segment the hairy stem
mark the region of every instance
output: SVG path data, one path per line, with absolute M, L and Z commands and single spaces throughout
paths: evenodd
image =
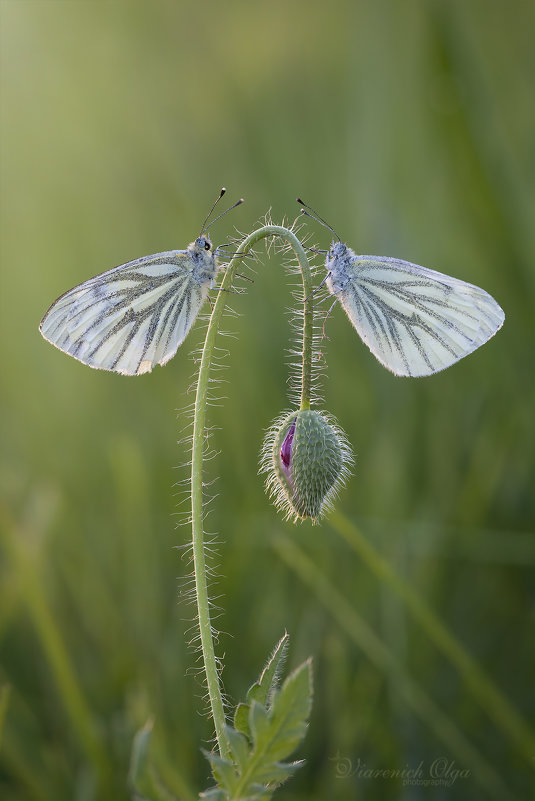
M 224 730 L 225 716 L 211 623 L 203 533 L 202 498 L 202 475 L 206 412 L 209 376 L 216 337 L 226 301 L 224 291 L 219 291 L 209 322 L 202 353 L 198 377 L 194 413 L 191 472 L 192 514 L 192 539 L 196 596 L 201 645 L 209 698 L 219 751 L 222 757 L 228 757 L 230 752 L 229 744 Z M 245 254 L 257 241 L 270 236 L 279 236 L 287 240 L 295 251 L 302 272 L 304 298 L 302 368 L 301 393 L 301 409 L 310 409 L 313 319 L 312 300 L 312 281 L 309 263 L 302 245 L 293 232 L 283 226 L 267 225 L 255 231 L 246 237 L 227 267 L 221 286 L 222 290 L 230 289 L 241 255 Z

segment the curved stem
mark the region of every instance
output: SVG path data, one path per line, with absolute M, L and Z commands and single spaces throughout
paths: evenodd
M 225 717 L 219 676 L 213 641 L 203 536 L 202 501 L 202 479 L 203 451 L 205 440 L 205 423 L 209 376 L 217 332 L 226 301 L 223 291 L 219 291 L 209 322 L 202 353 L 199 370 L 194 411 L 191 472 L 192 514 L 192 539 L 196 596 L 201 645 L 209 698 L 220 755 L 228 758 L 230 750 L 224 727 Z M 290 243 L 296 254 L 301 268 L 304 298 L 301 410 L 310 408 L 313 320 L 312 299 L 312 281 L 310 267 L 303 247 L 293 232 L 283 226 L 267 225 L 251 233 L 242 243 L 226 269 L 220 289 L 225 290 L 231 287 L 240 255 L 247 253 L 250 247 L 263 238 L 270 236 L 281 236 Z

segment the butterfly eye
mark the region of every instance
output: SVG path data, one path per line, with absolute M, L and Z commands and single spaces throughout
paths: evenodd
M 211 246 L 211 245 L 207 240 L 204 245 L 205 250 L 208 251 L 210 250 Z

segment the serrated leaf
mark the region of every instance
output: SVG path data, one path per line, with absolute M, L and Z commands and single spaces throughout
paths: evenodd
M 258 682 L 257 682 L 248 689 L 247 695 L 247 700 L 249 704 L 254 700 L 263 705 L 265 704 L 264 693 L 262 688 Z
M 268 784 L 273 785 L 278 785 L 285 781 L 290 776 L 299 768 L 304 764 L 302 760 L 291 763 L 286 763 L 282 762 L 274 763 L 270 763 L 267 767 L 264 774 L 261 769 L 255 772 L 255 780 L 262 785 Z
M 258 787 L 254 787 L 250 788 L 253 794 L 250 794 L 246 797 L 240 797 L 239 801 L 270 801 L 273 794 L 273 790 L 269 789 L 264 786 L 259 785 Z
M 239 796 L 233 796 L 230 801 L 270 801 L 274 792 L 273 789 L 267 788 L 265 785 L 255 784 L 248 787 L 248 794 L 245 796 L 241 794 Z
M 289 642 L 289 634 L 285 633 L 275 648 L 264 668 L 257 682 L 251 686 L 247 694 L 247 700 L 250 704 L 254 699 L 264 706 L 268 706 L 268 700 L 271 692 L 277 685 L 279 676 L 288 650 Z
M 241 770 L 249 759 L 249 746 L 246 737 L 235 729 L 225 724 L 225 731 L 230 747 L 233 759 Z
M 210 763 L 213 775 L 215 780 L 219 786 L 226 791 L 231 792 L 235 789 L 238 779 L 234 766 L 232 762 L 217 755 L 209 752 L 203 749 L 203 752 Z
M 227 801 L 228 795 L 224 791 L 217 787 L 214 787 L 200 793 L 199 797 L 202 799 L 207 799 L 207 801 Z
M 253 700 L 250 707 L 249 718 L 249 725 L 254 744 L 255 744 L 255 751 L 257 743 L 262 743 L 266 737 L 269 737 L 269 719 L 267 710 L 263 705 L 254 700 Z
M 270 799 L 274 788 L 289 777 L 302 763 L 286 763 L 282 761 L 293 752 L 305 734 L 311 709 L 312 688 L 311 683 L 311 664 L 310 660 L 302 665 L 287 678 L 280 690 L 272 693 L 272 706 L 269 711 L 255 699 L 251 701 L 249 713 L 249 724 L 253 745 L 246 762 L 241 766 L 237 783 L 230 801 L 257 801 Z
M 250 737 L 249 720 L 249 715 L 250 705 L 240 701 L 236 707 L 234 715 L 234 728 L 249 738 Z
M 312 702 L 311 660 L 308 660 L 293 672 L 284 682 L 280 690 L 273 697 L 272 707 L 269 714 L 269 744 L 265 742 L 266 756 L 273 762 L 277 762 L 289 756 L 295 749 L 306 733 Z

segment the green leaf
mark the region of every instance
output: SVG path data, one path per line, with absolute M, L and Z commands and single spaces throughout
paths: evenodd
M 247 703 L 240 702 L 235 709 L 234 718 L 234 728 L 251 739 L 251 733 L 249 724 L 250 704 L 254 699 L 265 707 L 270 706 L 268 702 L 277 685 L 281 669 L 287 654 L 289 642 L 289 635 L 285 633 L 274 649 L 259 678 L 249 689 L 247 695 Z
M 251 686 L 247 694 L 247 700 L 249 703 L 254 699 L 264 706 L 268 706 L 268 700 L 271 693 L 277 685 L 281 669 L 287 654 L 289 643 L 289 634 L 285 633 L 275 648 L 264 668 L 257 682 Z
M 236 707 L 234 715 L 234 726 L 237 731 L 239 731 L 249 738 L 250 737 L 249 720 L 248 721 L 250 708 L 249 704 L 241 702 Z
M 260 767 L 255 773 L 255 778 L 256 782 L 265 785 L 267 784 L 272 785 L 279 785 L 295 772 L 299 768 L 305 763 L 302 760 L 291 763 L 285 763 L 281 762 L 275 763 L 270 763 L 267 767 L 265 773 L 263 773 Z
M 213 775 L 215 780 L 220 787 L 228 792 L 232 792 L 236 786 L 238 779 L 234 765 L 231 761 L 223 758 L 216 754 L 208 752 L 203 749 L 203 752 L 210 763 Z
M 269 722 L 268 713 L 265 707 L 261 704 L 254 700 L 253 700 L 250 707 L 249 720 L 249 724 L 254 744 L 263 742 L 265 738 L 269 737 Z
M 207 799 L 207 801 L 227 801 L 228 797 L 224 791 L 217 787 L 213 787 L 203 792 L 201 792 L 199 797 L 202 799 Z
M 229 801 L 258 801 L 270 799 L 274 789 L 300 767 L 301 762 L 287 763 L 282 761 L 294 751 L 306 732 L 312 701 L 311 660 L 302 665 L 286 679 L 279 690 L 274 690 L 274 671 L 268 681 L 272 704 L 269 710 L 255 699 L 251 699 L 248 724 L 253 744 L 246 757 L 243 748 L 245 737 L 237 732 L 236 740 L 241 751 L 238 779 Z M 258 686 L 262 686 L 262 676 Z
M 249 703 L 238 705 L 234 717 L 236 727 L 225 726 L 225 733 L 233 762 L 218 755 L 204 752 L 210 762 L 218 787 L 209 789 L 202 797 L 212 801 L 269 801 L 275 789 L 295 772 L 303 763 L 299 761 L 290 763 L 283 761 L 290 756 L 304 736 L 307 728 L 312 700 L 311 659 L 304 663 L 285 680 L 280 689 L 276 689 L 281 662 L 287 650 L 288 637 L 286 633 L 277 646 L 260 677 L 259 681 L 252 687 L 247 696 Z M 264 704 L 257 699 L 262 697 Z
M 233 801 L 270 801 L 273 794 L 273 790 L 266 787 L 262 785 L 252 785 L 249 789 L 249 793 L 246 797 L 240 796 L 240 799 L 233 799 Z
M 224 728 L 231 750 L 232 756 L 239 768 L 243 768 L 249 757 L 249 750 L 248 741 L 244 735 L 231 727 L 226 725 Z
M 281 688 L 273 697 L 272 707 L 270 711 L 270 721 L 269 732 L 271 736 L 271 741 L 267 747 L 266 753 L 272 761 L 278 761 L 287 757 L 293 752 L 305 735 L 312 704 L 312 668 L 310 659 L 298 668 L 286 679 Z

